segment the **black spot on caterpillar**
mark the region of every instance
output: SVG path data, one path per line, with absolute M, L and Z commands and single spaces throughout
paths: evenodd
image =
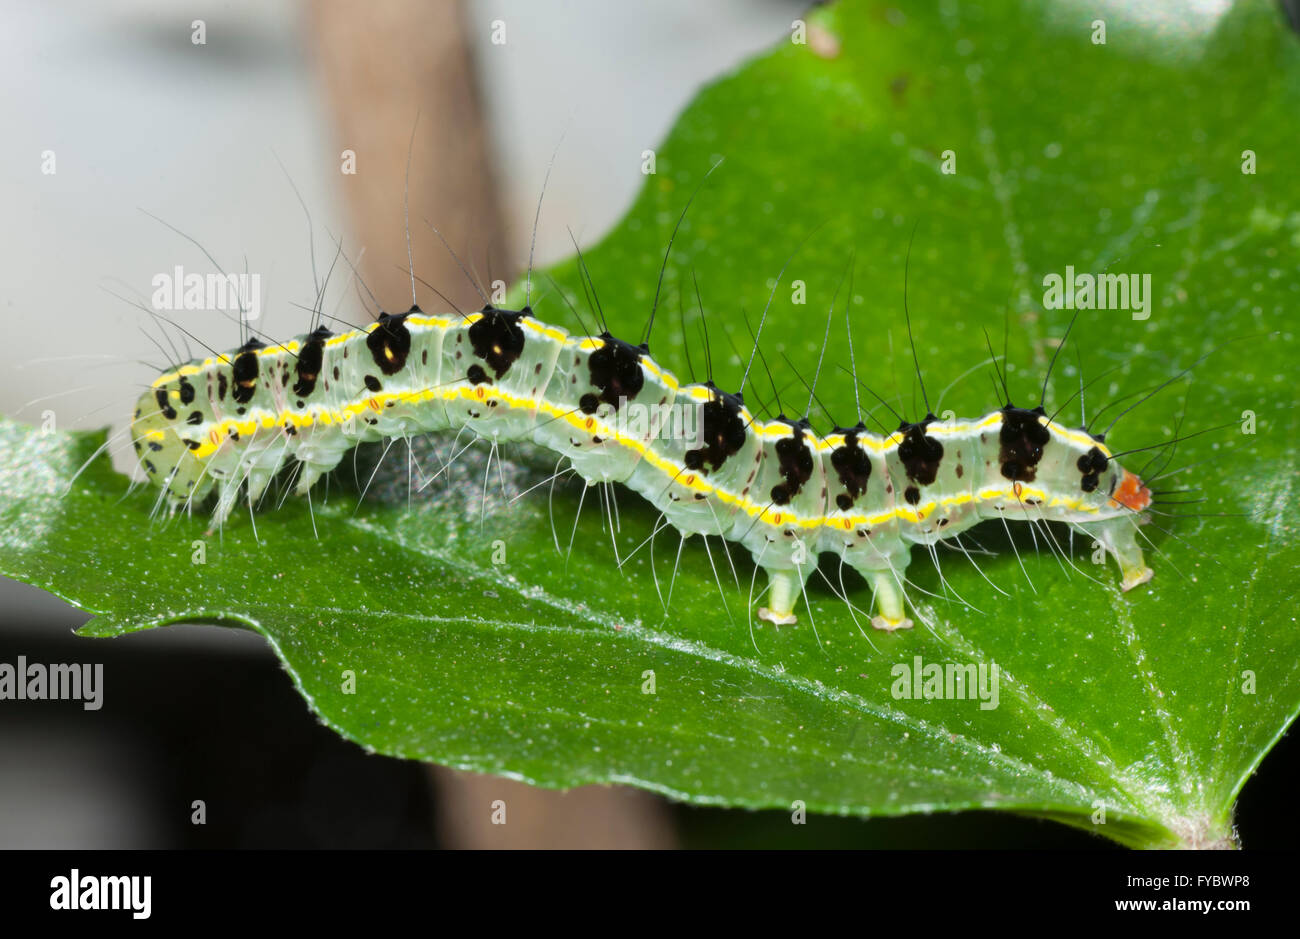
M 1000 445 L 999 459 L 1003 476 L 1009 480 L 1034 481 L 1037 466 L 1043 455 L 1043 450 L 1050 440 L 1051 435 L 1038 419 L 1046 414 L 1042 408 L 1027 410 L 1008 406 L 1003 409 L 1003 421 L 999 435 Z
M 304 399 L 310 397 L 315 388 L 323 362 L 325 342 L 332 334 L 328 329 L 322 326 L 311 333 L 299 351 L 297 360 L 294 366 L 297 380 L 293 387 L 294 394 Z
M 521 312 L 503 311 L 488 307 L 482 311 L 482 315 L 469 329 L 469 337 L 476 356 L 486 362 L 500 380 L 523 352 L 525 340 L 523 331 L 517 320 L 526 315 Z
M 367 334 L 366 344 L 375 363 L 385 376 L 397 374 L 404 367 L 411 348 L 411 336 L 404 323 L 409 314 L 392 315 L 381 313 L 376 327 Z

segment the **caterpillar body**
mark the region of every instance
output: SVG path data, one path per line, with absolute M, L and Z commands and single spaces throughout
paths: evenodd
M 214 525 L 223 524 L 244 491 L 253 505 L 285 464 L 298 462 L 295 492 L 303 495 L 359 442 L 465 430 L 496 443 L 530 440 L 566 458 L 587 483 L 622 483 L 649 500 L 682 535 L 720 536 L 746 548 L 770 581 L 761 618 L 777 624 L 796 623 L 794 609 L 821 553 L 830 553 L 865 577 L 875 597 L 874 627 L 889 630 L 910 626 L 904 587 L 911 546 L 952 538 L 985 519 L 1065 522 L 1089 534 L 1118 562 L 1125 591 L 1152 578 L 1135 536 L 1152 494 L 1137 476 L 1121 467 L 1101 438 L 1059 424 L 1042 409 L 1005 406 L 974 420 L 940 420 L 930 415 L 881 436 L 859 424 L 816 435 L 806 419 L 758 420 L 742 399 L 709 383 L 683 382 L 655 361 L 646 347 L 603 335 L 577 335 L 539 320 L 530 311 L 487 307 L 470 314 L 428 314 L 417 308 L 338 335 L 323 327 L 276 346 L 253 340 L 228 353 L 191 361 L 158 377 L 139 400 L 131 427 L 134 444 L 147 478 L 161 488 L 158 505 L 172 512 L 201 504 L 215 491 Z M 696 440 L 664 432 L 663 414 L 674 405 L 695 408 L 701 431 Z M 652 417 L 629 427 L 619 410 L 647 406 Z

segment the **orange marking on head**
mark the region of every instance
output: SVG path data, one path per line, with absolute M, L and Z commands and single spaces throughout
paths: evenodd
M 1135 474 L 1125 470 L 1120 482 L 1111 496 L 1112 502 L 1136 512 L 1144 510 L 1151 504 L 1151 494 L 1149 490 Z

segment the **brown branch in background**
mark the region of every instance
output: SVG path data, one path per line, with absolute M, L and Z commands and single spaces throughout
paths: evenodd
M 411 295 L 403 220 L 403 190 L 410 145 L 410 220 L 415 272 L 464 309 L 479 309 L 483 302 L 425 222 L 434 224 L 486 288 L 492 277 L 508 280 L 506 239 L 471 60 L 464 41 L 465 19 L 459 2 L 428 3 L 393 0 L 359 3 L 344 0 L 320 0 L 307 6 L 317 63 L 334 114 L 339 151 L 350 149 L 356 153 L 356 174 L 339 176 L 353 219 L 353 257 L 360 246 L 366 247 L 362 273 L 371 289 L 390 312 L 407 310 Z M 417 283 L 422 305 L 431 310 L 445 309 L 446 303 Z
M 356 174 L 339 176 L 353 218 L 353 234 L 346 244 L 352 257 L 365 246 L 362 276 L 388 312 L 407 310 L 411 298 L 403 220 L 403 193 L 409 141 L 414 127 L 409 196 L 414 271 L 463 309 L 477 309 L 483 302 L 425 222 L 434 224 L 489 291 L 492 277 L 508 280 L 523 264 L 506 256 L 508 250 L 471 58 L 465 42 L 466 19 L 461 4 L 453 2 L 319 0 L 306 6 L 317 63 L 336 121 L 338 148 L 356 153 Z M 507 780 L 433 767 L 440 838 L 448 847 L 670 848 L 675 842 L 667 805 L 657 797 L 630 789 L 590 786 L 564 793 L 538 789 Z M 447 310 L 447 303 L 417 283 L 422 308 L 432 312 Z M 506 825 L 492 824 L 494 801 L 506 803 Z
M 669 808 L 662 798 L 646 792 L 622 787 L 586 786 L 564 792 L 539 789 L 507 779 L 455 771 L 439 767 L 434 769 L 438 795 L 438 835 L 444 845 L 470 848 L 651 849 L 676 847 L 676 839 Z M 505 824 L 493 824 L 493 803 L 498 800 L 505 805 Z

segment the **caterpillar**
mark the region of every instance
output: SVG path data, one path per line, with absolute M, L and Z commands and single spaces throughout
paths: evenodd
M 648 500 L 682 536 L 717 536 L 745 547 L 768 579 L 760 619 L 782 626 L 798 622 L 794 609 L 821 554 L 828 553 L 861 574 L 874 594 L 873 627 L 889 631 L 912 626 L 905 586 L 912 545 L 932 546 L 986 520 L 1063 522 L 1091 536 L 1118 564 L 1126 591 L 1153 578 L 1136 536 L 1153 494 L 1138 476 L 1122 467 L 1102 436 L 1060 424 L 1044 407 L 1006 404 L 977 418 L 940 420 L 932 413 L 877 434 L 862 422 L 817 434 L 808 417 L 760 419 L 746 404 L 742 388 L 729 393 L 712 382 L 681 381 L 650 354 L 648 342 L 632 343 L 605 332 L 577 334 L 537 318 L 525 296 L 520 310 L 486 304 L 472 313 L 383 312 L 369 325 L 335 334 L 323 325 L 283 343 L 267 344 L 254 337 L 232 351 L 191 360 L 158 376 L 138 400 L 130 430 L 141 467 L 159 490 L 157 508 L 172 513 L 201 504 L 215 493 L 214 526 L 224 524 L 244 491 L 251 508 L 286 464 L 296 463 L 296 493 L 305 494 L 358 443 L 425 434 L 470 432 L 495 444 L 529 440 L 564 459 L 587 484 L 620 483 Z M 695 437 L 666 431 L 675 405 L 698 421 Z M 641 421 L 625 420 L 638 407 L 651 416 Z

